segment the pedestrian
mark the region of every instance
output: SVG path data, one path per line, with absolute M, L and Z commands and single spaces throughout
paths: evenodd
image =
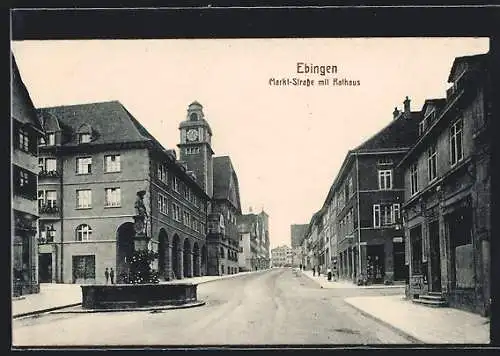
M 106 283 L 107 285 L 109 280 L 110 274 L 107 267 L 105 269 L 105 273 L 104 273 L 106 281 Z
M 110 271 L 110 276 L 111 284 L 114 284 L 114 271 L 112 267 Z
M 328 281 L 331 281 L 332 279 L 332 272 L 330 267 L 328 267 L 327 272 L 327 277 Z
M 314 265 L 312 269 L 313 273 L 313 276 L 315 276 L 315 269 Z
M 318 264 L 317 268 L 318 274 L 318 278 L 320 276 L 321 270 L 320 272 L 320 267 Z

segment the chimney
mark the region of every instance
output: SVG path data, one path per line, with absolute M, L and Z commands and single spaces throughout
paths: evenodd
M 393 118 L 396 119 L 399 115 L 400 113 L 397 107 L 395 107 L 393 113 Z
M 410 100 L 407 95 L 406 98 L 404 101 L 404 112 L 409 114 L 410 112 Z

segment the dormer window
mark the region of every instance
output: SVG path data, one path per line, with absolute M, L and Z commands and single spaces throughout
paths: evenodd
M 425 132 L 426 126 L 426 121 L 425 119 L 423 120 L 419 123 L 419 135 L 421 135 Z
M 91 126 L 87 124 L 82 124 L 84 125 L 81 125 L 77 132 L 78 141 L 80 144 L 85 143 L 90 143 L 92 139 L 92 130 Z
M 80 134 L 79 135 L 79 143 L 89 143 L 91 140 L 91 135 L 88 133 L 82 133 Z

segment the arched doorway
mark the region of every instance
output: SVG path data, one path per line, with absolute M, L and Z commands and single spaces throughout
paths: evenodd
M 126 222 L 119 226 L 117 230 L 116 237 L 116 282 L 119 283 L 124 282 L 124 277 L 128 274 L 129 270 L 128 265 L 126 259 L 132 255 L 134 251 L 134 242 L 133 238 L 135 233 L 134 226 L 132 222 Z
M 206 245 L 203 245 L 201 251 L 201 274 L 202 276 L 207 275 L 207 250 Z
M 181 267 L 182 263 L 182 258 L 180 242 L 178 235 L 174 235 L 172 245 L 172 270 L 174 279 L 179 279 L 183 278 L 183 272 Z
M 168 247 L 169 249 L 168 242 L 169 244 L 167 232 L 162 228 L 159 233 L 158 242 L 159 240 L 158 251 L 158 271 L 160 278 L 164 278 L 166 280 L 170 280 L 170 270 L 169 266 L 170 260 L 168 252 Z
M 192 255 L 191 246 L 188 238 L 187 237 L 184 241 L 183 250 L 183 273 L 185 277 L 192 277 L 192 270 L 193 272 L 192 265 Z
M 201 276 L 201 264 L 200 257 L 201 259 L 199 246 L 197 242 L 195 242 L 193 248 L 193 264 L 194 262 L 193 269 L 193 275 L 196 276 Z

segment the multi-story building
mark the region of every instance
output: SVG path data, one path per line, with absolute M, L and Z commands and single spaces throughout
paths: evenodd
M 37 251 L 38 225 L 38 219 L 39 215 L 37 203 L 37 162 L 38 158 L 37 141 L 44 134 L 33 104 L 29 94 L 23 82 L 13 55 L 11 55 L 11 104 L 12 145 L 11 150 L 12 188 L 12 217 L 13 221 L 12 242 L 12 257 L 13 295 L 39 293 L 39 284 L 37 268 L 38 255 Z
M 493 99 L 489 75 L 491 69 L 490 56 L 484 55 L 457 57 L 454 61 L 447 81 L 452 84 L 445 99 L 427 100 L 421 110 L 424 114 L 420 122 L 419 139 L 401 161 L 400 166 L 404 169 L 405 185 L 405 201 L 403 207 L 405 222 L 406 262 L 409 266 L 409 283 L 406 293 L 416 301 L 437 300 L 459 308 L 485 315 L 490 314 L 491 277 L 490 272 L 491 210 L 491 107 Z
M 209 217 L 209 229 L 207 237 L 207 241 L 209 248 L 209 275 L 232 274 L 237 273 L 239 269 L 238 259 L 240 236 L 238 231 L 237 218 L 241 213 L 238 179 L 236 173 L 228 156 L 215 157 L 213 161 L 214 173 L 214 193 L 212 201 L 212 208 Z
M 127 258 L 133 251 L 133 229 L 134 204 L 138 191 L 145 191 L 144 202 L 148 210 L 147 232 L 151 239 L 150 248 L 159 252 L 159 257 L 154 267 L 165 280 L 206 274 L 208 253 L 205 240 L 207 210 L 210 198 L 197 183 L 195 175 L 189 171 L 184 163 L 177 161 L 175 151 L 166 149 L 117 101 L 46 108 L 37 110 L 47 134 L 40 144 L 38 200 L 40 208 L 40 228 L 44 242 L 39 251 L 41 280 L 67 283 L 104 282 L 104 268 L 113 268 L 118 282 L 122 281 L 128 271 Z
M 336 222 L 338 265 L 340 277 L 356 282 L 365 280 L 369 283 L 391 283 L 395 280 L 404 280 L 405 276 L 403 232 L 401 226 L 401 217 L 400 213 L 404 190 L 403 174 L 396 165 L 414 143 L 416 139 L 420 113 L 410 111 L 410 101 L 407 97 L 404 103 L 404 112 L 399 112 L 396 108 L 393 114 L 393 120 L 383 129 L 355 149 L 349 151 L 333 184 L 333 192 L 336 203 Z
M 291 267 L 293 263 L 293 251 L 289 246 L 283 245 L 275 248 L 271 250 L 271 262 L 273 267 Z
M 241 235 L 240 240 L 240 245 L 239 262 L 240 270 L 258 270 L 270 268 L 269 247 L 268 214 L 263 211 L 258 214 L 250 213 L 239 216 L 237 220 L 238 224 L 238 229 Z
M 181 160 L 187 163 L 188 167 L 193 170 L 197 181 L 211 199 L 208 209 L 208 220 L 209 228 L 207 237 L 208 255 L 208 274 L 213 275 L 237 273 L 239 269 L 238 262 L 238 255 L 240 238 L 237 225 L 237 216 L 241 215 L 239 184 L 237 176 L 229 156 L 213 157 L 214 153 L 211 146 L 212 131 L 205 117 L 202 105 L 195 101 L 189 105 L 186 119 L 179 124 L 180 140 L 179 146 Z
M 258 253 L 258 269 L 266 269 L 270 267 L 270 254 L 269 247 L 270 249 L 269 226 L 269 217 L 267 213 L 263 210 L 257 215 L 259 216 L 258 225 L 259 246 Z
M 301 245 L 305 237 L 305 233 L 306 233 L 308 228 L 308 224 L 292 224 L 291 227 L 291 248 L 295 248 Z

